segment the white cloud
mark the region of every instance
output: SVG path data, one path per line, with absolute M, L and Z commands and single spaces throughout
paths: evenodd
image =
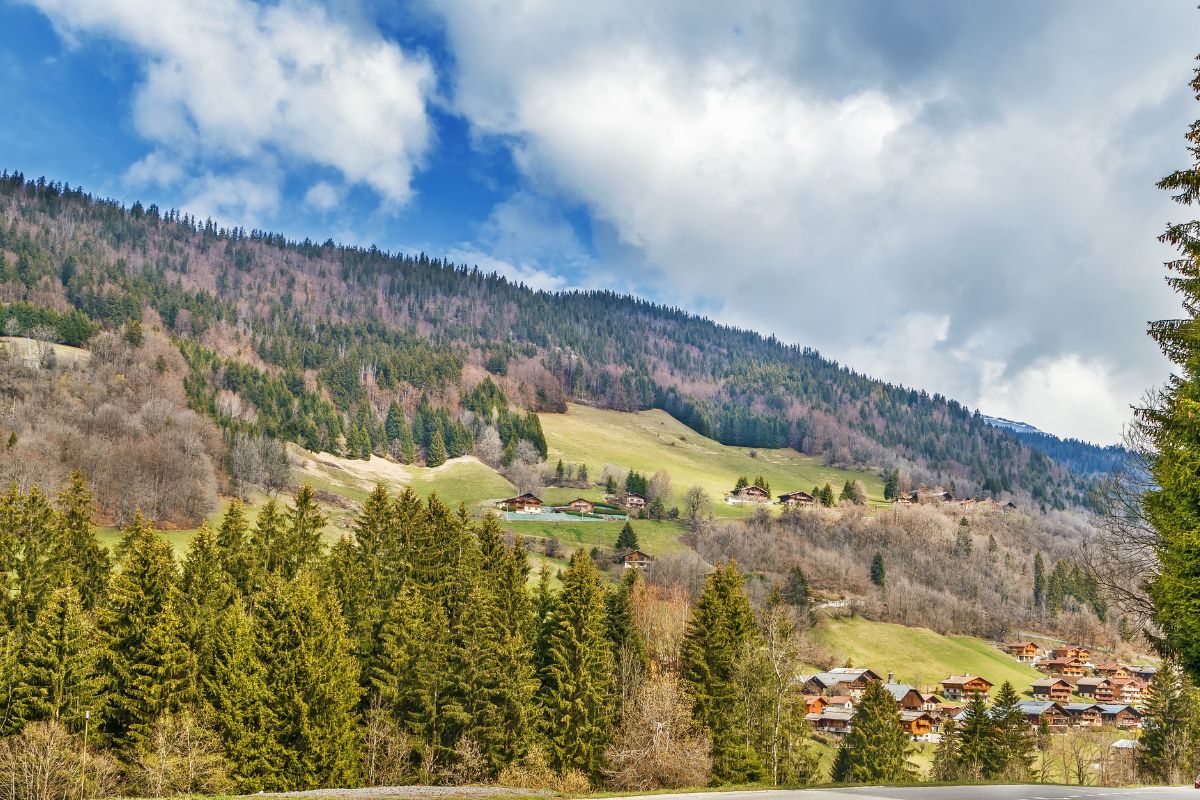
M 912 48 L 903 30 L 879 36 L 878 6 L 857 6 L 662 3 L 522 4 L 519 9 L 465 0 L 442 5 L 455 64 L 454 103 L 480 134 L 510 143 L 530 192 L 567 197 L 642 253 L 658 296 L 671 304 L 718 305 L 718 318 L 814 346 L 856 367 L 978 405 L 997 402 L 1012 416 L 1061 425 L 1055 432 L 1111 441 L 1118 435 L 1126 404 L 1165 375 L 1164 363 L 1144 335 L 1144 320 L 1173 313 L 1154 266 L 1167 256 L 1153 238 L 1173 211 L 1152 181 L 1186 160 L 1180 138 L 1190 118 L 1191 11 L 1157 6 L 1152 14 L 1113 5 L 1094 15 L 1085 3 L 1040 8 L 1033 16 L 966 18 L 976 6 L 926 7 L 929 36 Z M 1072 389 L 1088 370 L 1093 409 Z
M 432 67 L 425 58 L 406 53 L 372 29 L 336 19 L 317 4 L 293 0 L 261 5 L 247 0 L 27 0 L 47 14 L 70 45 L 92 36 L 113 39 L 131 48 L 143 62 L 144 78 L 133 98 L 133 122 L 138 132 L 157 146 L 150 160 L 131 170 L 130 178 L 165 179 L 162 163 L 173 159 L 192 174 L 202 174 L 230 161 L 243 167 L 273 157 L 291 167 L 311 165 L 336 169 L 348 183 L 368 185 L 390 204 L 403 204 L 412 197 L 411 176 L 426 154 L 433 136 L 425 107 L 434 82 Z
M 456 247 L 447 251 L 446 257 L 452 262 L 478 267 L 484 273 L 496 273 L 505 277 L 511 282 L 522 283 L 534 290 L 556 291 L 567 288 L 567 282 L 564 277 L 528 264 L 514 264 L 482 251 L 468 248 Z
M 341 202 L 342 194 L 338 188 L 325 181 L 318 181 L 307 190 L 304 196 L 305 204 L 319 211 L 325 212 L 333 209 Z

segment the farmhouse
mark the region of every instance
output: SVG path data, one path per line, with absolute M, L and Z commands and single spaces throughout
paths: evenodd
M 805 677 L 801 676 L 807 693 L 832 695 L 837 694 L 843 694 L 855 698 L 859 697 L 869 683 L 878 683 L 882 682 L 879 676 L 868 669 L 844 668 L 837 668 L 832 670 Z
M 1108 679 L 1113 687 L 1113 700 L 1122 703 L 1137 703 L 1142 700 L 1146 685 L 1138 678 L 1134 677 L 1126 679 Z
M 767 491 L 754 483 L 734 490 L 731 495 L 738 500 L 760 502 L 769 502 L 769 495 Z
M 1026 663 L 1030 663 L 1037 659 L 1041 654 L 1041 648 L 1034 642 L 1017 642 L 1004 645 L 1007 652 L 1017 660 Z
M 779 495 L 779 502 L 788 507 L 807 506 L 812 506 L 816 499 L 809 493 L 802 491 L 795 491 L 788 493 Z
M 950 492 L 941 487 L 937 487 L 932 489 L 923 486 L 910 492 L 908 497 L 911 503 L 928 502 L 932 502 L 943 503 L 952 501 L 953 497 Z
M 611 559 L 612 563 L 619 563 L 623 565 L 624 569 L 640 569 L 644 570 L 651 566 L 655 559 L 651 556 L 639 550 L 633 549 L 629 549 L 615 556 Z
M 1095 675 L 1121 679 L 1127 679 L 1135 676 L 1128 668 L 1121 664 L 1116 662 L 1098 662 L 1093 666 L 1093 671 Z
M 1082 727 L 1098 727 L 1102 725 L 1102 716 L 1100 706 L 1092 703 L 1069 703 L 1063 706 L 1071 725 Z
M 517 512 L 526 513 L 535 513 L 540 510 L 543 505 L 543 501 L 530 492 L 525 492 L 515 497 L 509 498 L 501 501 L 501 506 Z
M 902 711 L 901 716 L 901 725 L 907 734 L 915 740 L 926 740 L 933 732 L 934 722 L 933 718 L 929 713 L 922 711 Z
M 568 508 L 574 511 L 591 514 L 594 510 L 595 506 L 593 502 L 583 498 L 577 498 L 569 503 Z
M 1072 693 L 1072 685 L 1062 678 L 1050 677 L 1033 682 L 1031 686 L 1031 693 L 1035 699 L 1058 701 L 1065 701 L 1069 699 Z
M 1066 711 L 1059 703 L 1051 701 L 1020 701 L 1017 706 L 1032 726 L 1038 726 L 1044 721 L 1052 731 L 1060 731 L 1066 728 L 1068 724 L 1068 717 Z
M 1081 696 L 1101 700 L 1111 700 L 1112 696 L 1112 686 L 1106 677 L 1083 677 L 1077 679 L 1075 683 L 1075 693 Z M 1104 697 L 1097 697 L 1097 693 L 1103 686 L 1103 691 Z
M 1088 671 L 1087 665 L 1079 659 L 1074 657 L 1056 657 L 1039 661 L 1034 666 L 1039 670 L 1051 674 L 1072 677 L 1081 677 L 1086 675 Z
M 827 710 L 820 713 L 806 715 L 806 720 L 812 724 L 817 730 L 837 735 L 843 735 L 849 731 L 854 712 L 842 710 L 837 711 Z
M 1142 715 L 1136 708 L 1126 704 L 1099 704 L 1103 723 L 1125 729 L 1140 727 Z
M 884 688 L 893 696 L 899 708 L 905 711 L 925 711 L 925 697 L 917 690 L 909 685 L 890 682 L 884 684 Z
M 994 684 L 977 676 L 963 675 L 965 676 L 951 676 L 941 682 L 945 696 L 955 700 L 968 699 L 977 694 L 987 695 Z
M 638 509 L 645 508 L 647 501 L 645 496 L 635 492 L 628 492 L 624 499 L 624 506 L 629 509 Z

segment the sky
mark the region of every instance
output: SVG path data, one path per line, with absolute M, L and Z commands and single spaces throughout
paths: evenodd
M 404 4 L 371 0 L 0 0 L 0 166 L 81 186 L 99 195 L 175 208 L 227 224 L 448 257 L 544 289 L 605 288 L 631 292 L 809 347 L 863 373 L 946 395 L 988 414 L 1022 420 L 1059 435 L 1115 443 L 1144 391 L 1165 381 L 1171 369 L 1145 334 L 1146 321 L 1179 315 L 1160 265 L 1172 255 L 1156 236 L 1188 213 L 1153 184 L 1190 161 L 1182 134 L 1200 112 L 1188 85 L 1200 46 L 1200 12 L 1186 2 L 1031 1 L 791 2 L 444 0 Z

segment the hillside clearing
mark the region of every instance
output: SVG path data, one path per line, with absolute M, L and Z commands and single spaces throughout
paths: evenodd
M 59 363 L 72 365 L 85 364 L 91 359 L 91 352 L 85 349 L 68 345 L 46 342 L 25 337 L 0 336 L 0 345 L 30 366 L 37 366 L 40 361 L 42 349 L 48 347 L 54 351 L 55 357 Z
M 565 462 L 587 464 L 591 480 L 598 481 L 604 466 L 635 470 L 650 475 L 663 468 L 671 475 L 677 500 L 690 486 L 699 485 L 711 496 L 716 516 L 743 516 L 752 512 L 754 505 L 729 506 L 723 502 L 739 476 L 766 478 L 774 495 L 787 491 L 806 490 L 829 483 L 839 492 L 846 480 L 863 480 L 869 499 L 883 501 L 882 479 L 868 472 L 825 467 L 817 458 L 789 449 L 761 449 L 727 446 L 703 436 L 662 411 L 620 412 L 572 404 L 564 414 L 539 413 L 549 450 L 548 462 L 553 464 L 560 458 Z

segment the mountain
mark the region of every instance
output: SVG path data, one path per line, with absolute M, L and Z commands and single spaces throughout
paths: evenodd
M 1129 457 L 1129 452 L 1120 445 L 1101 446 L 1073 438 L 1064 439 L 1045 432 L 1027 423 L 981 415 L 982 419 L 990 425 L 1007 430 L 1020 441 L 1044 454 L 1081 477 L 1087 478 L 1110 473 L 1119 467 Z
M 100 199 L 66 185 L 5 173 L 0 179 L 1 316 L 34 320 L 65 344 L 82 344 L 96 331 L 151 323 L 172 336 L 191 371 L 184 382 L 188 404 L 230 431 L 254 432 L 336 453 L 382 453 L 397 444 L 384 422 L 411 428 L 417 459 L 432 446 L 435 432 L 450 455 L 470 449 L 471 432 L 460 422 L 460 411 L 493 415 L 506 449 L 526 440 L 545 451 L 531 412 L 561 412 L 569 401 L 618 410 L 662 409 L 702 434 L 726 444 L 767 448 L 790 447 L 834 465 L 903 470 L 913 482 L 946 483 L 958 495 L 1015 494 L 1055 508 L 1082 503 L 1087 483 L 1008 431 L 996 428 L 955 400 L 869 378 L 816 352 L 747 330 L 720 325 L 680 309 L 609 291 L 537 292 L 498 276 L 422 254 L 394 254 L 371 248 L 287 241 L 281 234 L 222 227 L 182 213 Z

